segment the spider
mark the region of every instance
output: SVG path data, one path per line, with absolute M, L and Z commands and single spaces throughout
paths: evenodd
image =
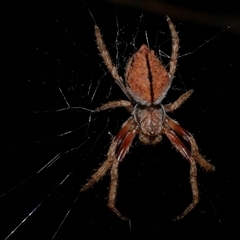
M 196 205 L 199 201 L 199 192 L 197 184 L 197 171 L 196 162 L 207 171 L 214 171 L 216 168 L 200 155 L 197 144 L 192 134 L 183 128 L 166 114 L 175 110 L 181 106 L 192 94 L 193 90 L 188 91 L 180 96 L 175 102 L 163 105 L 162 102 L 171 85 L 177 65 L 177 61 L 179 45 L 179 37 L 174 25 L 167 15 L 166 19 L 168 23 L 171 34 L 172 44 L 172 50 L 168 72 L 152 50 L 143 44 L 138 51 L 131 57 L 126 66 L 125 80 L 119 75 L 116 67 L 112 61 L 99 29 L 95 24 L 95 34 L 97 46 L 100 54 L 108 70 L 111 74 L 115 81 L 130 101 L 122 100 L 109 102 L 94 110 L 94 112 L 98 112 L 112 108 L 123 107 L 127 109 L 131 115 L 123 125 L 121 129 L 111 142 L 107 155 L 107 159 L 103 163 L 80 190 L 82 192 L 86 191 L 96 183 L 109 171 L 111 179 L 108 200 L 108 207 L 119 217 L 124 220 L 128 220 L 128 218 L 121 214 L 116 207 L 116 202 L 118 179 L 118 168 L 128 151 L 135 136 L 139 134 L 139 140 L 144 144 L 150 144 L 154 145 L 160 142 L 164 133 L 174 146 L 190 164 L 190 183 L 192 191 L 192 201 L 188 207 L 179 215 L 172 220 L 179 220 L 189 213 Z M 189 144 L 190 149 L 185 145 L 181 138 Z

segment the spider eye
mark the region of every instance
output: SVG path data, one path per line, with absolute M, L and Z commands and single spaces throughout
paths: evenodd
M 163 135 L 154 133 L 154 135 L 145 134 L 141 132 L 139 135 L 139 139 L 142 143 L 147 144 L 149 144 L 154 145 L 158 143 L 162 140 L 162 136 Z
M 158 134 L 154 131 L 150 131 L 149 134 L 150 137 L 154 137 Z

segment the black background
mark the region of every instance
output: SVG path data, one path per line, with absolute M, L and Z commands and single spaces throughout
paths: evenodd
M 86 1 L 101 31 L 115 63 L 116 55 L 115 39 L 118 32 L 119 72 L 123 74 L 126 61 L 146 40 L 144 31 L 147 31 L 150 47 L 157 51 L 160 47 L 165 53 L 170 54 L 171 46 L 169 30 L 164 15 L 169 14 L 179 33 L 180 41 L 180 55 L 188 54 L 179 58 L 176 76 L 165 102 L 173 101 L 185 91 L 191 89 L 195 90 L 193 96 L 178 110 L 170 115 L 194 135 L 204 156 L 216 166 L 217 172 L 207 173 L 199 169 L 198 176 L 200 195 L 200 204 L 182 220 L 174 222 L 170 219 L 181 213 L 191 201 L 191 191 L 189 183 L 189 165 L 172 147 L 166 138 L 158 146 L 143 146 L 137 139 L 120 168 L 120 176 L 117 206 L 122 213 L 131 218 L 131 226 L 113 215 L 107 207 L 109 176 L 105 176 L 94 188 L 80 195 L 75 203 L 79 190 L 91 174 L 105 158 L 112 135 L 116 134 L 128 116 L 127 110 L 119 109 L 93 114 L 82 109 L 56 111 L 68 107 L 59 91 L 60 87 L 71 106 L 93 109 L 110 100 L 127 99 L 114 83 L 97 52 L 94 35 L 94 23 L 85 5 L 81 1 L 70 3 L 34 3 L 30 5 L 8 6 L 2 34 L 2 57 L 4 61 L 2 75 L 2 132 L 3 148 L 1 162 L 1 225 L 0 238 L 4 239 L 14 229 L 41 203 L 35 211 L 8 239 L 51 239 L 69 209 L 72 209 L 54 239 L 156 239 L 173 239 L 177 237 L 187 239 L 235 239 L 238 234 L 235 226 L 239 218 L 239 185 L 237 124 L 239 64 L 239 18 L 233 5 L 215 8 L 208 3 L 191 5 L 183 2 L 181 6 L 172 4 L 158 12 L 154 6 L 143 1 L 147 5 L 125 5 L 100 1 Z M 52 166 L 36 173 L 57 154 L 62 154 Z M 71 174 L 64 183 L 59 184 L 70 172 Z M 166 65 L 169 59 L 162 58 Z M 117 28 L 116 17 L 118 21 L 120 32 Z M 134 36 L 137 40 L 131 45 Z M 230 23 L 235 24 L 228 29 Z M 206 44 L 200 47 L 206 40 Z

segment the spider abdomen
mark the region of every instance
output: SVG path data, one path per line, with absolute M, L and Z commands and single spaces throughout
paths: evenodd
M 154 51 L 149 49 L 146 45 L 142 45 L 141 47 L 133 56 L 129 61 L 126 68 L 126 82 L 127 88 L 131 96 L 135 101 L 139 102 L 143 105 L 157 104 L 161 102 L 169 88 L 170 84 L 168 73 L 163 65 L 157 57 L 154 52 Z

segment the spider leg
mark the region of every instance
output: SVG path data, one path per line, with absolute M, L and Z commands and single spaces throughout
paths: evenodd
M 113 162 L 110 174 L 111 176 L 110 190 L 109 191 L 108 206 L 115 214 L 123 220 L 129 220 L 129 219 L 121 214 L 117 209 L 115 205 L 116 205 L 117 190 L 118 182 L 118 168 L 120 163 L 123 159 L 127 152 L 136 134 L 136 127 L 137 126 L 133 125 L 133 120 L 134 119 L 130 118 L 123 127 L 122 129 L 116 137 L 116 141 L 118 141 L 118 143 L 121 143 L 118 150 L 116 154 L 116 157 Z M 131 126 L 131 129 L 128 127 Z
M 82 192 L 86 191 L 101 179 L 111 167 L 115 158 L 115 154 L 117 146 L 117 142 L 115 141 L 114 140 L 111 144 L 107 155 L 108 155 L 107 159 L 91 177 L 88 181 L 80 190 L 80 192 Z
M 134 122 L 134 120 L 131 116 L 124 124 L 122 128 L 119 132 L 114 138 L 111 144 L 107 155 L 107 159 L 100 167 L 91 177 L 87 183 L 83 186 L 80 192 L 83 192 L 87 190 L 100 180 L 111 167 L 110 173 L 111 179 L 109 194 L 108 203 L 109 208 L 119 217 L 124 220 L 128 220 L 128 218 L 124 216 L 119 212 L 115 206 L 116 202 L 117 191 L 118 179 L 118 167 L 120 162 L 121 162 L 128 151 L 135 136 L 137 132 L 137 127 Z
M 130 101 L 122 100 L 118 100 L 120 101 L 115 101 L 109 102 L 94 110 L 94 112 L 98 112 L 113 108 L 121 107 L 125 107 L 131 114 L 133 110 L 133 108 L 132 103 Z
M 166 124 L 174 131 L 185 140 L 190 144 L 191 148 L 191 154 L 193 158 L 197 161 L 199 165 L 205 169 L 207 171 L 214 171 L 215 169 L 215 167 L 206 160 L 199 152 L 197 144 L 193 136 L 188 131 L 183 128 L 173 120 L 170 117 L 166 116 Z
M 199 193 L 197 183 L 197 170 L 196 163 L 190 152 L 180 139 L 179 139 L 175 133 L 166 126 L 165 125 L 163 133 L 164 131 L 164 133 L 168 138 L 177 150 L 189 161 L 190 165 L 190 182 L 192 191 L 193 199 L 191 204 L 184 210 L 182 214 L 179 215 L 173 219 L 174 221 L 178 220 L 182 218 L 186 215 L 196 206 L 199 201 Z
M 118 171 L 119 163 L 120 163 L 116 158 L 112 165 L 111 172 L 110 170 L 111 179 L 109 192 L 108 201 L 108 206 L 111 210 L 114 213 L 119 217 L 124 220 L 128 220 L 128 218 L 122 215 L 117 209 L 115 205 L 116 205 L 117 190 L 118 182 Z
M 172 40 L 172 52 L 169 65 L 169 71 L 168 73 L 170 81 L 173 79 L 177 64 L 178 51 L 179 47 L 179 39 L 177 31 L 176 31 L 175 27 L 169 17 L 167 15 L 167 21 L 171 32 Z
M 181 95 L 177 100 L 172 103 L 171 103 L 164 105 L 164 108 L 166 112 L 172 112 L 181 106 L 192 94 L 194 90 L 192 90 L 194 89 L 190 90 Z
M 111 59 L 110 55 L 104 42 L 100 30 L 96 24 L 95 26 L 95 34 L 97 46 L 100 54 L 107 68 L 118 85 L 125 94 L 129 99 L 132 99 L 127 90 L 124 84 L 123 78 L 119 76 L 116 66 L 113 63 Z
M 130 117 L 124 124 L 122 128 L 119 132 L 115 137 L 115 141 L 117 141 L 119 146 L 116 153 L 116 159 L 120 162 L 122 161 L 129 149 L 131 145 L 133 140 L 137 133 L 137 129 L 138 129 L 133 118 L 134 117 Z
M 80 189 L 80 192 L 83 192 L 87 190 L 100 180 L 112 166 L 115 159 L 119 161 L 121 161 L 127 152 L 131 143 L 132 142 L 127 142 L 131 139 L 129 137 L 134 133 L 134 137 L 136 133 L 133 131 L 129 133 L 128 133 L 132 127 L 132 126 L 134 122 L 132 118 L 129 118 L 124 124 L 122 128 L 119 132 L 114 138 L 110 146 L 107 154 L 107 158 L 105 161 L 99 168 L 91 177 L 87 183 Z M 126 145 L 128 144 L 129 146 Z

